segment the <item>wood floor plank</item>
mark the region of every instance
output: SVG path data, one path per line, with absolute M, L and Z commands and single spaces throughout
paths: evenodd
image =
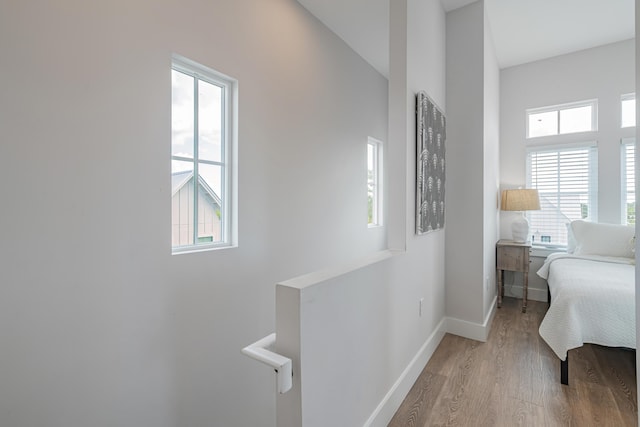
M 452 370 L 456 367 L 458 361 L 463 355 L 469 344 L 467 339 L 450 334 L 445 334 L 445 336 L 429 361 L 429 372 L 437 373 L 446 376 L 450 375 Z
M 522 313 L 517 317 L 517 321 L 513 322 L 514 327 L 510 331 L 509 340 L 514 343 L 511 347 L 511 353 L 509 356 L 512 360 L 509 370 L 511 377 L 507 384 L 510 393 L 509 397 L 542 406 L 543 400 L 542 394 L 544 390 L 544 386 L 542 382 L 542 372 L 540 356 L 538 349 L 537 315 L 529 311 L 526 313 Z
M 541 357 L 541 363 L 544 387 L 543 398 L 543 406 L 545 410 L 545 425 L 550 426 L 565 426 L 578 425 L 571 408 L 571 403 L 577 399 L 577 393 L 575 388 L 562 385 L 558 380 L 560 373 L 558 358 L 554 356 L 550 357 L 545 355 Z
M 427 420 L 446 380 L 445 376 L 430 372 L 425 369 L 420 376 L 412 388 L 408 395 L 414 398 L 412 403 L 407 402 L 397 411 L 389 425 L 391 427 L 399 427 L 403 426 L 420 427 L 426 425 Z
M 543 407 L 527 402 L 507 397 L 501 401 L 500 411 L 495 426 L 505 427 L 526 426 L 544 426 L 546 425 L 544 409 Z M 490 424 L 483 424 L 488 427 Z
M 574 402 L 575 407 L 573 411 L 580 414 L 580 418 L 578 422 L 582 425 L 590 425 L 608 427 L 621 427 L 625 425 L 610 389 L 600 384 L 576 380 L 575 383 L 578 393 L 579 399 Z
M 590 345 L 586 345 L 582 347 L 570 350 L 569 353 L 570 360 L 569 367 L 569 377 L 580 381 L 589 382 L 596 384 L 603 385 L 604 381 L 603 373 L 600 368 L 600 365 Z
M 464 401 L 461 410 L 462 420 L 469 420 L 472 416 L 478 425 L 487 426 L 492 426 L 498 424 L 500 417 L 500 392 L 502 388 L 499 382 L 492 378 L 495 371 L 495 367 L 490 358 L 484 357 L 479 362 L 478 368 L 471 372 L 468 391 L 469 395 L 474 397 Z M 481 350 L 486 351 L 489 347 L 485 345 Z
M 593 345 L 592 348 L 597 359 L 606 385 L 612 393 L 613 397 L 621 415 L 623 417 L 624 425 L 635 425 L 636 420 L 633 414 L 637 413 L 637 391 L 635 385 L 635 352 L 623 349 L 614 349 Z M 614 357 L 621 362 L 613 364 L 609 362 Z
M 465 340 L 465 347 L 464 351 L 456 361 L 448 377 L 434 406 L 434 410 L 426 425 L 431 426 L 450 426 L 465 425 L 460 420 L 461 409 L 466 400 L 470 398 L 468 394 L 469 384 L 471 377 L 471 373 L 475 367 L 477 360 L 478 347 L 481 343 L 470 340 Z
M 505 298 L 501 309 L 497 311 L 487 342 L 483 343 L 447 334 L 443 339 L 389 425 L 393 427 L 471 426 L 475 427 L 516 426 L 548 427 L 563 426 L 637 426 L 637 401 L 635 367 L 635 358 L 630 351 L 590 345 L 570 351 L 569 376 L 570 386 L 560 385 L 560 360 L 539 336 L 538 329 L 547 309 L 547 304 L 534 301 L 529 302 L 527 313 L 521 313 L 520 300 Z

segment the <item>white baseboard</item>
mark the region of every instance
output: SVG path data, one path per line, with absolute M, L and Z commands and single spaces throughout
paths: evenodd
M 452 334 L 479 341 L 486 342 L 496 310 L 496 297 L 491 303 L 491 309 L 485 318 L 483 324 L 479 324 L 459 319 L 448 317 L 443 318 L 430 336 L 425 342 L 365 423 L 363 427 L 386 427 L 433 354 L 446 333 Z
M 419 350 L 376 408 L 364 425 L 364 427 L 386 427 L 398 409 L 436 349 L 447 331 L 445 330 L 446 318 L 443 318 L 432 333 Z
M 472 339 L 483 342 L 486 342 L 490 331 L 492 321 L 496 312 L 496 303 L 497 297 L 496 296 L 490 305 L 491 309 L 485 318 L 483 324 L 480 324 L 450 317 L 445 318 L 446 324 L 446 332 L 466 338 Z
M 547 289 L 541 289 L 528 287 L 527 298 L 531 300 L 543 302 L 547 302 Z M 523 293 L 523 286 L 519 285 L 510 285 L 508 291 L 509 292 L 505 292 L 505 296 L 513 297 L 522 299 Z

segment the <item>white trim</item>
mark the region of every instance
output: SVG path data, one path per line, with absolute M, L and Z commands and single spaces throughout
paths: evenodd
M 531 249 L 530 256 L 538 258 L 545 258 L 549 255 L 553 253 L 560 252 L 566 252 L 567 246 L 553 246 L 533 245 Z
M 590 99 L 579 101 L 564 103 L 546 106 L 526 109 L 526 114 L 536 114 L 544 112 L 555 111 L 577 108 L 585 106 L 591 106 L 593 105 L 597 106 L 598 102 L 598 98 L 593 98 L 595 99 Z
M 627 174 L 627 163 L 628 159 L 627 154 L 627 146 L 633 146 L 634 154 L 635 154 L 635 137 L 629 137 L 625 138 L 621 138 L 620 145 L 620 162 L 621 172 L 620 176 L 621 180 L 620 192 L 621 196 L 620 200 L 621 218 L 621 224 L 628 225 L 627 220 L 627 193 L 632 191 L 635 199 L 635 186 L 629 192 L 628 190 L 627 182 L 629 178 Z M 630 159 L 635 163 L 635 155 Z M 635 173 L 633 180 L 635 184 Z
M 238 81 L 224 74 L 177 54 L 173 53 L 171 57 L 171 69 L 193 77 L 194 81 L 194 151 L 192 159 L 171 155 L 171 160 L 179 160 L 192 162 L 194 176 L 199 176 L 198 167 L 200 163 L 217 166 L 221 168 L 220 206 L 221 210 L 221 240 L 212 244 L 197 244 L 197 222 L 198 204 L 197 180 L 194 179 L 194 204 L 193 208 L 194 222 L 192 244 L 181 246 L 172 246 L 172 254 L 183 254 L 215 249 L 233 248 L 238 246 L 238 191 L 237 187 L 238 173 L 237 169 L 238 165 L 237 157 L 238 147 L 238 109 L 237 105 L 238 95 Z M 200 80 L 221 88 L 223 104 L 221 109 L 222 133 L 221 161 L 203 160 L 199 158 L 198 147 L 198 84 Z
M 483 324 L 480 324 L 460 319 L 449 317 L 445 318 L 446 322 L 446 332 L 463 337 L 483 342 L 486 342 L 491 328 L 491 324 L 496 312 L 496 305 L 497 297 L 494 298 L 491 304 L 491 309 L 485 319 Z
M 373 200 L 372 222 L 367 224 L 369 228 L 379 227 L 383 225 L 383 195 L 384 191 L 383 182 L 383 157 L 384 155 L 383 142 L 372 137 L 368 137 L 367 146 L 367 172 L 368 170 L 368 153 L 370 145 L 373 151 L 373 177 L 372 177 L 374 189 Z M 367 186 L 368 184 L 368 175 L 367 177 Z
M 230 86 L 238 82 L 237 80 L 225 74 L 185 57 L 175 53 L 171 54 L 172 67 L 181 72 L 191 75 L 195 72 L 200 80 L 206 81 L 217 86 L 221 84 L 220 80 L 224 81 L 224 84 Z
M 391 258 L 394 254 L 389 250 L 383 250 L 365 256 L 354 261 L 330 268 L 309 273 L 290 279 L 281 282 L 276 285 L 292 288 L 301 289 L 313 286 L 321 282 L 324 282 L 343 275 Z
M 446 332 L 445 328 L 446 318 L 443 318 L 437 326 L 434 331 L 425 342 L 387 393 L 366 422 L 364 423 L 364 427 L 386 427 L 413 386 L 422 371 L 430 359 L 442 340 Z
M 532 288 L 529 285 L 527 294 L 528 300 L 543 302 L 547 302 L 548 295 L 547 293 L 547 289 Z M 510 285 L 508 295 L 506 295 L 510 297 L 522 299 L 523 293 L 523 285 Z
M 571 134 L 575 133 L 594 132 L 598 130 L 598 98 L 587 100 L 534 108 L 526 109 L 525 112 L 525 138 L 528 140 Z M 562 133 L 560 131 L 561 122 L 560 117 L 560 111 L 578 108 L 582 107 L 591 107 L 591 129 L 585 131 Z M 557 120 L 557 128 L 556 133 L 547 135 L 535 136 L 534 137 L 530 136 L 529 127 L 529 115 L 536 114 L 545 113 L 547 112 L 557 112 L 558 115 Z
M 622 105 L 624 101 L 629 101 L 633 100 L 635 101 L 636 96 L 635 91 L 634 93 L 630 93 L 622 94 L 620 98 L 620 128 L 623 129 L 635 128 L 636 124 L 631 125 L 627 126 L 624 126 L 622 122 L 623 118 Z
M 491 304 L 491 309 L 485 318 L 483 324 L 479 324 L 449 317 L 444 317 L 416 354 L 364 424 L 364 427 L 386 427 L 413 386 L 422 371 L 433 355 L 446 333 L 452 334 L 479 341 L 486 342 L 488 337 L 493 319 L 496 313 L 496 305 L 497 297 L 494 298 Z
M 585 141 L 562 143 L 545 143 L 533 144 L 527 145 L 526 150 L 527 155 L 532 152 L 540 152 L 568 150 L 576 148 L 585 148 L 598 147 L 598 140 L 587 140 Z

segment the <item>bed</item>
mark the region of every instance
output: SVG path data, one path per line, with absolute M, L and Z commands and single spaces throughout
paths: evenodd
M 634 229 L 626 226 L 575 221 L 569 225 L 569 243 L 567 253 L 551 254 L 537 273 L 541 277 L 547 280 L 550 296 L 550 306 L 539 328 L 540 335 L 561 361 L 561 382 L 568 385 L 568 351 L 588 343 L 612 347 L 636 348 L 635 302 L 635 278 Z

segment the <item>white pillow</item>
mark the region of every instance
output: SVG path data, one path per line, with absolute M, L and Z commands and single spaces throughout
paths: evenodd
M 575 252 L 576 246 L 576 242 L 575 237 L 573 232 L 573 228 L 571 223 L 566 223 L 568 237 L 567 248 L 567 253 L 572 254 Z
M 628 226 L 616 224 L 595 223 L 579 220 L 572 222 L 570 226 L 575 242 L 575 247 L 574 254 L 595 255 L 634 258 L 633 248 L 634 248 L 633 238 L 635 234 L 635 228 Z

